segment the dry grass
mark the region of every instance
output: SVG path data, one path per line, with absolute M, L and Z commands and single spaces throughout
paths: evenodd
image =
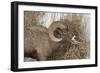
M 67 20 L 71 21 L 71 24 L 67 26 L 71 27 L 70 28 L 71 33 L 75 34 L 77 37 L 75 39 L 81 43 L 77 44 L 73 44 L 67 43 L 69 47 L 63 49 L 63 48 L 57 51 L 55 51 L 51 57 L 53 59 L 80 59 L 89 58 L 90 56 L 90 51 L 89 53 L 90 49 L 89 50 L 90 46 L 90 41 L 88 41 L 86 40 L 86 36 L 84 31 L 83 28 L 85 28 L 81 25 L 82 23 L 82 21 L 83 17 L 79 15 L 74 14 L 73 13 L 71 17 L 72 17 L 71 19 L 69 15 L 68 19 L 66 16 L 66 19 L 65 19 L 63 20 L 66 24 L 66 20 L 67 18 Z M 26 30 L 28 26 L 29 27 L 39 24 L 38 23 L 37 19 L 39 15 L 41 12 L 35 12 L 28 11 L 24 12 L 25 17 L 24 15 L 25 32 L 26 31 L 28 30 Z

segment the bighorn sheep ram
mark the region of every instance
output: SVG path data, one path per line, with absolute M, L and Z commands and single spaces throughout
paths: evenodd
M 28 56 L 34 58 L 36 58 L 38 60 L 47 60 L 47 59 L 52 53 L 55 49 L 57 49 L 62 46 L 62 45 L 67 46 L 66 40 L 67 42 L 71 42 L 74 41 L 70 39 L 73 39 L 69 37 L 76 37 L 69 32 L 67 31 L 69 30 L 67 26 L 67 24 L 70 24 L 68 23 L 70 22 L 66 23 L 60 21 L 56 21 L 52 23 L 48 29 L 47 28 L 40 25 L 38 25 L 31 27 L 25 32 L 24 37 L 25 35 L 24 40 L 24 46 L 25 44 L 24 49 L 24 56 Z M 71 34 L 68 34 L 69 33 Z

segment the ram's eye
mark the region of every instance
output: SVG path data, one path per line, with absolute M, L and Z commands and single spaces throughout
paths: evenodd
M 57 38 L 61 38 L 62 30 L 63 29 L 57 28 L 54 32 L 54 36 Z

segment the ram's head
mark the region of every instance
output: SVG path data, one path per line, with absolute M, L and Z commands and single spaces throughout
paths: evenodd
M 48 30 L 49 34 L 49 38 L 50 37 L 52 41 L 59 42 L 63 42 L 61 41 L 66 42 L 66 41 L 71 43 L 74 44 L 80 43 L 77 41 L 76 40 L 75 38 L 77 37 L 73 34 L 75 33 L 71 33 L 73 32 L 69 29 L 72 28 L 68 25 L 72 24 L 68 21 L 64 22 L 65 21 L 57 21 L 53 22 L 50 26 Z

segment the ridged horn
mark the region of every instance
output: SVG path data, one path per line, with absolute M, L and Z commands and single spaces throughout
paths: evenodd
M 64 29 L 65 27 L 64 23 L 60 21 L 55 21 L 57 22 L 53 22 L 48 29 L 49 35 L 52 41 L 58 42 L 62 40 L 62 38 L 57 38 L 54 36 L 54 32 L 57 28 Z

